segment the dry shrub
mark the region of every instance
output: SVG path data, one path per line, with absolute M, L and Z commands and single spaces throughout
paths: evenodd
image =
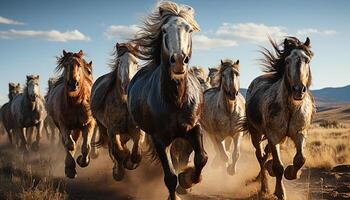
M 320 127 L 327 128 L 344 128 L 344 126 L 340 123 L 338 121 L 332 120 L 334 121 L 328 120 L 322 120 L 319 124 Z

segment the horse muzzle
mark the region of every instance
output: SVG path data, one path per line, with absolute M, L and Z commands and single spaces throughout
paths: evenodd
M 292 95 L 294 100 L 298 101 L 303 100 L 304 97 L 307 90 L 305 86 L 296 85 L 292 87 Z
M 171 70 L 172 74 L 176 76 L 180 76 L 184 75 L 187 71 L 187 69 L 189 61 L 189 57 L 183 54 L 172 54 L 174 55 L 170 56 L 169 62 L 171 66 Z
M 68 81 L 67 84 L 69 91 L 77 91 L 79 88 L 79 82 L 77 81 Z

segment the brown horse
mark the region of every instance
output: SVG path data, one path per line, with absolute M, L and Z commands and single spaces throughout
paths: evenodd
M 81 50 L 77 53 L 67 52 L 63 50 L 63 56 L 58 57 L 58 65 L 55 70 L 58 72 L 63 71 L 61 75 L 48 95 L 47 98 L 46 106 L 48 113 L 51 117 L 60 131 L 66 152 L 65 165 L 65 175 L 70 178 L 76 178 L 76 164 L 74 158 L 76 148 L 76 144 L 81 134 L 83 138 L 81 150 L 82 155 L 77 158 L 77 163 L 82 167 L 88 166 L 90 159 L 90 145 L 92 132 L 95 125 L 95 122 L 92 116 L 90 108 L 90 96 L 92 83 L 93 79 L 92 74 L 92 62 L 88 63 L 83 59 L 83 51 Z
M 36 151 L 38 150 L 42 132 L 43 122 L 46 116 L 46 112 L 44 104 L 44 98 L 41 96 L 39 84 L 39 75 L 29 75 L 25 78 L 27 78 L 25 88 L 24 86 L 23 92 L 15 96 L 11 104 L 11 115 L 13 122 L 14 126 L 14 130 L 21 141 L 21 147 L 26 154 L 27 150 L 27 144 L 31 146 L 32 150 Z M 32 136 L 35 127 L 36 129 L 36 140 L 32 144 Z
M 144 139 L 144 134 L 136 125 L 129 114 L 127 107 L 127 88 L 131 79 L 137 71 L 139 65 L 136 58 L 133 54 L 133 48 L 130 44 L 126 43 L 121 44 L 117 43 L 112 66 L 113 71 L 98 78 L 92 87 L 91 100 L 91 107 L 92 113 L 95 118 L 99 128 L 100 140 L 102 142 L 107 139 L 109 142 L 109 149 L 111 157 L 114 163 L 113 172 L 114 179 L 118 181 L 122 180 L 125 172 L 124 167 L 131 170 L 136 168 L 139 164 L 141 160 L 141 149 Z M 133 141 L 133 146 L 131 156 L 130 152 L 126 146 L 126 144 L 131 138 Z
M 203 95 L 200 84 L 194 75 L 189 72 L 189 63 L 192 53 L 192 41 L 191 36 L 193 31 L 199 31 L 199 27 L 194 18 L 193 13 L 193 9 L 187 6 L 180 6 L 172 2 L 165 1 L 159 3 L 156 10 L 146 19 L 144 26 L 133 41 L 139 48 L 136 49 L 136 55 L 147 62 L 144 67 L 139 70 L 130 82 L 128 90 L 128 108 L 132 117 L 139 127 L 147 133 L 151 139 L 155 151 L 153 155 L 158 155 L 164 171 L 164 180 L 169 192 L 169 196 L 170 200 L 181 199 L 174 193 L 178 182 L 178 178 L 171 168 L 166 152 L 166 148 L 177 138 L 183 138 L 189 141 L 195 152 L 194 161 L 194 166 L 187 169 L 183 172 L 179 174 L 179 183 L 184 189 L 189 188 L 200 182 L 201 172 L 207 161 L 207 156 L 203 146 L 201 127 L 199 121 L 203 105 Z
M 21 91 L 21 87 L 19 83 L 16 84 L 11 82 L 10 84 L 9 82 L 9 93 L 8 95 L 9 101 L 2 106 L 0 112 L 0 116 L 2 124 L 3 125 L 6 132 L 7 132 L 9 141 L 12 146 L 15 142 L 17 144 L 17 138 L 12 129 L 14 128 L 14 125 L 10 110 L 12 101 Z M 12 141 L 15 139 L 16 141 Z
M 282 178 L 283 174 L 289 180 L 298 178 L 298 172 L 305 162 L 305 158 L 303 154 L 303 149 L 306 135 L 315 111 L 315 106 L 313 97 L 309 89 L 311 82 L 311 75 L 310 64 L 313 54 L 310 49 L 310 41 L 308 37 L 305 43 L 300 42 L 297 38 L 291 37 L 287 37 L 281 45 L 282 48 L 270 39 L 275 54 L 265 48 L 262 52 L 265 57 L 263 61 L 266 74 L 258 77 L 249 86 L 246 96 L 247 100 L 246 109 L 246 121 L 243 126 L 247 128 L 251 136 L 252 142 L 256 150 L 256 156 L 259 162 L 261 170 L 260 174 L 261 184 L 261 191 L 263 195 L 268 193 L 267 177 L 266 169 L 270 175 L 276 177 L 275 196 L 279 199 L 286 199 Z M 296 149 L 296 154 L 293 160 L 293 165 L 289 166 L 284 170 L 280 157 L 280 153 L 279 144 L 283 142 L 287 137 L 291 138 L 295 145 Z M 262 141 L 266 139 L 268 143 L 265 149 L 265 153 L 263 153 Z M 272 153 L 273 160 L 267 160 Z

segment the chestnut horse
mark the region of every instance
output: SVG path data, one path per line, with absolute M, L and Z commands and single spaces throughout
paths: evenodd
M 282 180 L 283 174 L 286 179 L 290 180 L 297 179 L 299 171 L 305 162 L 303 150 L 306 135 L 311 123 L 315 108 L 314 100 L 309 88 L 311 84 L 311 75 L 310 64 L 313 54 L 310 49 L 311 47 L 309 38 L 303 43 L 296 38 L 288 36 L 280 46 L 270 39 L 275 54 L 265 48 L 262 52 L 265 57 L 262 61 L 265 67 L 265 74 L 254 79 L 247 90 L 246 99 L 246 120 L 242 127 L 248 129 L 251 136 L 252 143 L 256 150 L 256 156 L 260 166 L 261 192 L 263 196 L 269 193 L 268 191 L 267 170 L 271 176 L 276 177 L 275 191 L 274 194 L 278 199 L 286 199 L 285 191 Z M 289 165 L 285 170 L 280 158 L 280 149 L 279 144 L 283 142 L 288 136 L 295 144 L 296 150 L 296 154 L 293 160 L 293 165 Z M 263 153 L 262 141 L 266 139 L 268 143 Z M 272 153 L 272 160 L 267 160 Z
M 177 4 L 172 2 L 165 1 L 159 3 L 157 7 L 150 16 L 147 17 L 143 27 L 132 42 L 138 47 L 135 55 L 144 60 L 147 61 L 144 67 L 139 70 L 130 82 L 128 90 L 128 108 L 132 117 L 137 124 L 151 139 L 153 148 L 150 149 L 153 155 L 157 155 L 162 165 L 164 173 L 164 180 L 169 192 L 169 200 L 180 199 L 175 192 L 176 187 L 178 182 L 178 178 L 171 168 L 166 152 L 166 148 L 177 138 L 183 138 L 189 141 L 195 152 L 194 161 L 194 166 L 187 169 L 183 172 L 179 174 L 179 184 L 184 188 L 190 188 L 194 184 L 200 183 L 201 177 L 201 172 L 207 161 L 207 155 L 203 147 L 202 134 L 199 120 L 203 105 L 203 93 L 199 82 L 193 74 L 189 72 L 189 63 L 192 53 L 192 31 L 199 31 L 199 27 L 194 18 L 194 12 L 192 8 L 187 6 Z
M 133 54 L 133 48 L 131 44 L 125 43 L 121 44 L 117 43 L 112 66 L 113 71 L 98 78 L 93 85 L 91 95 L 91 107 L 92 113 L 95 118 L 99 128 L 100 138 L 101 143 L 108 139 L 109 145 L 108 144 L 111 157 L 114 163 L 113 172 L 113 176 L 116 181 L 119 181 L 123 179 L 125 172 L 124 167 L 130 170 L 135 169 L 139 164 L 141 160 L 141 152 L 144 139 L 144 133 L 138 128 L 129 114 L 127 107 L 127 88 L 131 79 L 137 71 L 139 65 L 136 58 Z M 126 143 L 131 139 L 133 140 L 133 146 L 131 155 Z
M 90 108 L 90 96 L 93 79 L 92 74 L 92 62 L 88 63 L 83 59 L 83 51 L 81 50 L 77 53 L 67 52 L 63 50 L 63 56 L 58 57 L 58 65 L 55 70 L 58 72 L 62 71 L 62 73 L 47 96 L 46 106 L 48 113 L 60 131 L 62 138 L 62 142 L 66 150 L 65 167 L 65 175 L 69 178 L 76 178 L 76 164 L 74 158 L 76 148 L 76 144 L 81 134 L 83 141 L 81 151 L 82 155 L 77 158 L 77 163 L 82 167 L 88 166 L 90 159 L 90 145 L 92 132 L 94 128 L 95 124 Z
M 12 101 L 21 91 L 21 87 L 19 83 L 17 84 L 10 82 L 9 85 L 9 91 L 8 95 L 9 101 L 3 105 L 2 106 L 0 112 L 0 116 L 2 125 L 3 125 L 6 132 L 7 132 L 9 141 L 11 145 L 15 144 L 17 145 L 19 141 L 17 141 L 18 139 L 16 135 L 15 135 L 13 131 L 14 125 L 10 110 Z

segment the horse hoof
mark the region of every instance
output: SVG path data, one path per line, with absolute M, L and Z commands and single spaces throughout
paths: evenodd
M 39 149 L 39 144 L 36 140 L 33 144 L 32 142 L 31 149 L 35 152 L 37 152 Z
M 300 172 L 298 173 L 293 173 L 293 165 L 289 165 L 285 170 L 284 173 L 284 177 L 288 180 L 292 180 L 296 179 L 300 176 Z
M 268 160 L 265 164 L 265 170 L 266 168 L 270 176 L 275 177 L 275 175 L 273 171 L 273 166 L 272 168 L 273 164 L 273 161 L 272 160 Z
M 124 161 L 124 167 L 129 170 L 133 170 L 137 168 L 138 167 L 140 163 L 137 163 L 133 162 L 129 159 L 128 159 Z
M 123 180 L 125 173 L 124 169 L 121 167 L 120 167 L 116 166 L 118 167 L 113 167 L 113 177 L 115 181 L 119 181 Z
M 235 166 L 231 164 L 231 166 L 230 164 L 227 168 L 227 173 L 232 176 L 236 173 L 236 167 Z
M 285 193 L 276 193 L 275 191 L 274 196 L 279 200 L 286 200 L 286 198 L 284 194 Z
M 188 191 L 180 186 L 179 184 L 176 189 L 176 192 L 181 195 L 189 194 L 188 193 Z
M 90 160 L 87 156 L 84 160 L 84 158 L 81 154 L 77 159 L 77 162 L 79 166 L 83 168 L 88 166 L 90 162 Z
M 188 168 L 183 172 L 178 175 L 179 184 L 182 188 L 187 189 L 191 188 L 193 185 L 193 181 L 192 179 L 195 169 L 191 167 L 189 168 Z
M 76 170 L 74 169 L 76 168 L 73 168 L 65 167 L 65 173 L 66 177 L 71 178 L 69 179 L 73 179 L 76 178 L 77 174 Z

